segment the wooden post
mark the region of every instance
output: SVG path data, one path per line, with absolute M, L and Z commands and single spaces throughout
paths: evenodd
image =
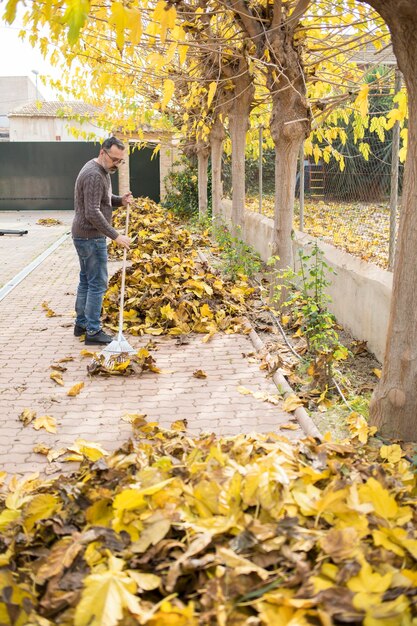
M 393 130 L 392 143 L 390 193 L 390 232 L 389 245 L 388 270 L 393 271 L 395 256 L 396 228 L 396 220 L 398 205 L 398 184 L 399 162 L 400 129 L 398 119 L 394 125 Z M 397 94 L 401 89 L 402 80 L 400 71 L 397 67 L 395 75 L 395 94 Z
M 263 126 L 259 126 L 259 165 L 258 169 L 259 183 L 259 213 L 263 214 L 262 213 L 263 191 Z
M 300 175 L 299 180 L 299 228 L 302 233 L 304 229 L 304 189 L 305 185 L 304 166 L 304 141 L 303 141 L 300 148 L 300 152 L 299 157 L 300 167 L 299 171 Z

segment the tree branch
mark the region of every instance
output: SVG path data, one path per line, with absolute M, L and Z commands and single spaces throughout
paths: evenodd
M 294 31 L 299 24 L 300 20 L 307 10 L 312 0 L 299 0 L 294 10 L 288 20 L 290 24 L 290 31 Z
M 251 11 L 247 5 L 245 0 L 226 0 L 225 4 L 234 12 L 238 19 L 240 23 L 246 32 L 248 36 L 252 39 L 258 38 L 263 32 L 260 27 L 257 18 L 254 17 Z

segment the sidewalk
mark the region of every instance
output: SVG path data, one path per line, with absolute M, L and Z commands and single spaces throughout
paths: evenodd
M 74 297 L 78 275 L 78 262 L 69 238 L 0 302 L 0 315 L 2 330 L 2 346 L 0 363 L 0 469 L 12 474 L 36 471 L 68 471 L 70 464 L 49 463 L 44 456 L 33 452 L 33 446 L 41 442 L 55 449 L 66 447 L 80 437 L 98 443 L 111 452 L 131 436 L 131 425 L 120 418 L 126 413 L 146 414 L 149 421 L 157 421 L 166 428 L 175 420 L 187 418 L 189 435 L 210 432 L 223 435 L 253 432 L 279 432 L 280 426 L 293 421 L 293 415 L 283 412 L 280 407 L 238 392 L 239 386 L 269 394 L 277 394 L 277 388 L 259 367 L 259 363 L 247 357 L 254 349 L 247 335 L 217 335 L 207 344 L 202 343 L 202 335 L 192 335 L 186 344 L 176 345 L 176 337 L 128 337 L 132 346 L 139 348 L 151 339 L 156 345 L 152 353 L 162 373 L 145 372 L 141 377 L 90 377 L 86 370 L 89 359 L 79 355 L 84 346 L 72 333 Z M 57 420 L 57 434 L 52 434 L 43 429 L 36 431 L 31 424 L 25 428 L 17 417 L 26 408 L 36 411 L 37 416 L 50 415 Z M 75 360 L 62 364 L 68 368 L 62 375 L 65 386 L 60 386 L 50 379 L 51 365 L 66 356 L 72 356 Z M 82 381 L 85 385 L 78 397 L 68 397 L 67 392 L 74 384 Z M 289 438 L 300 438 L 305 434 L 299 429 L 293 430 L 282 429 L 281 434 Z M 42 307 L 45 300 L 57 317 L 47 317 Z M 193 372 L 201 368 L 208 376 L 204 379 L 193 378 Z M 120 264 L 109 262 L 109 271 L 115 271 Z M 0 266 L 5 253 L 0 248 Z
M 51 211 L 40 210 L 36 211 L 0 211 L 0 229 L 17 230 L 28 230 L 27 234 L 22 236 L 14 235 L 0 236 L 0 288 L 17 274 L 65 233 L 70 230 L 73 215 L 73 211 Z M 50 217 L 60 220 L 62 225 L 47 226 L 37 225 L 38 219 Z

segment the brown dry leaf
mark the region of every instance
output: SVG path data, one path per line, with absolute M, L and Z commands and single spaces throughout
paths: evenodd
M 67 391 L 67 396 L 74 397 L 78 395 L 83 388 L 84 386 L 84 382 L 79 382 L 72 386 L 68 392 Z
M 44 415 L 37 418 L 33 421 L 33 427 L 37 430 L 43 428 L 52 434 L 57 432 L 56 426 L 57 426 L 55 418 L 48 415 Z
M 51 369 L 56 371 L 63 372 L 67 371 L 67 367 L 64 366 L 59 364 L 52 364 L 50 367 Z
M 45 456 L 50 452 L 51 448 L 47 444 L 43 443 L 37 443 L 33 448 L 33 452 L 38 453 L 36 454 L 41 454 Z
M 19 416 L 18 419 L 26 426 L 30 424 L 36 416 L 36 412 L 30 409 L 26 408 L 25 408 Z
M 200 369 L 193 372 L 193 377 L 201 379 L 207 378 L 207 374 L 202 370 Z
M 298 408 L 302 406 L 303 406 L 303 404 L 302 400 L 293 393 L 290 393 L 284 400 L 283 405 L 282 407 L 283 411 L 290 412 L 294 411 Z
M 55 382 L 59 385 L 62 386 L 64 386 L 64 382 L 61 373 L 55 370 L 51 372 L 50 377 Z

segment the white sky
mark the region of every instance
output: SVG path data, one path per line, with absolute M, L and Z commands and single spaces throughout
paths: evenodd
M 0 14 L 0 76 L 28 76 L 35 85 L 36 78 L 32 71 L 35 70 L 39 72 L 38 79 L 38 90 L 43 95 L 46 100 L 58 100 L 58 94 L 52 89 L 42 83 L 41 75 L 49 75 L 54 78 L 60 77 L 60 71 L 56 68 L 52 67 L 48 62 L 44 60 L 39 50 L 32 48 L 29 42 L 21 40 L 18 35 L 21 29 L 18 24 L 10 26 L 6 25 L 1 19 Z

